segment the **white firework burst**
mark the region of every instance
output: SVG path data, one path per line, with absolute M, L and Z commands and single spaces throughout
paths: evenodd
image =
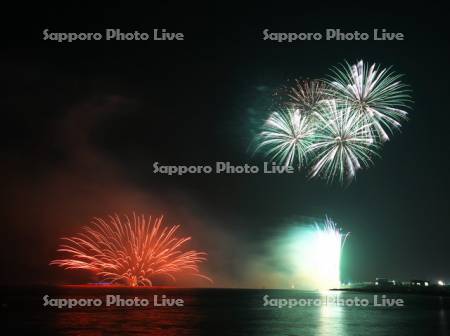
M 296 162 L 300 168 L 307 163 L 307 153 L 312 143 L 312 138 L 314 135 L 314 127 L 310 117 L 301 114 L 299 110 L 285 109 L 273 113 L 265 123 L 261 132 L 257 138 L 258 144 L 256 150 L 264 150 L 265 154 L 272 160 L 288 166 Z
M 408 117 L 405 110 L 410 99 L 408 86 L 400 81 L 402 75 L 394 73 L 388 68 L 382 68 L 374 63 L 370 65 L 361 60 L 356 64 L 351 65 L 346 63 L 340 67 L 333 68 L 333 74 L 328 82 L 331 90 L 330 94 L 340 101 L 347 102 L 354 111 L 360 113 L 371 125 L 370 131 L 373 136 L 385 141 L 389 140 L 388 131 L 392 132 L 393 129 L 397 129 L 401 126 L 400 122 Z
M 371 157 L 375 154 L 374 150 L 377 146 L 369 132 L 371 125 L 363 115 L 354 112 L 353 108 L 349 105 L 344 103 L 340 103 L 335 100 L 328 100 L 321 104 L 322 112 L 317 114 L 318 120 L 317 130 L 314 139 L 314 143 L 310 146 L 310 150 L 314 156 L 314 161 L 312 165 L 310 176 L 315 177 L 320 176 L 332 182 L 336 177 L 342 184 L 345 177 L 351 180 L 355 175 L 358 169 L 369 166 L 371 162 Z

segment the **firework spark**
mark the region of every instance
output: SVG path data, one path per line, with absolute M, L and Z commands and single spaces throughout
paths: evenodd
M 318 80 L 296 80 L 295 86 L 291 87 L 289 92 L 287 93 L 287 97 L 289 100 L 287 104 L 295 110 L 299 110 L 301 114 L 307 116 L 311 116 L 318 111 L 318 107 L 320 103 L 324 100 L 328 98 L 327 89 L 327 85 L 324 81 Z
M 401 126 L 400 121 L 404 120 L 408 117 L 405 109 L 409 100 L 408 87 L 399 80 L 403 76 L 390 71 L 390 68 L 381 68 L 375 64 L 370 65 L 361 60 L 357 64 L 351 65 L 346 63 L 340 67 L 333 68 L 333 74 L 328 82 L 331 89 L 330 94 L 334 96 L 339 100 L 347 102 L 354 110 L 362 115 L 366 120 L 372 124 L 370 133 L 384 141 L 390 140 L 386 130 L 392 132 L 393 128 L 397 129 Z
M 134 214 L 131 219 L 125 215 L 122 220 L 118 215 L 111 216 L 106 220 L 96 217 L 91 223 L 91 227 L 85 227 L 83 232 L 73 237 L 61 238 L 68 243 L 61 245 L 58 251 L 70 254 L 70 258 L 51 261 L 50 265 L 57 265 L 66 269 L 84 269 L 92 272 L 107 282 L 123 284 L 131 286 L 146 285 L 152 285 L 152 277 L 159 275 L 164 275 L 174 280 L 176 275 L 181 273 L 198 276 L 206 279 L 211 280 L 200 273 L 198 264 L 206 260 L 206 253 L 192 250 L 183 252 L 182 247 L 191 237 L 177 238 L 176 232 L 180 226 L 162 227 L 163 216 L 154 219 L 150 218 L 146 219 L 144 215 L 138 216 Z
M 313 141 L 308 150 L 313 153 L 314 158 L 311 173 L 311 177 L 321 176 L 331 182 L 336 177 L 342 184 L 345 176 L 350 180 L 354 177 L 357 170 L 367 166 L 371 163 L 371 156 L 376 153 L 374 150 L 377 146 L 370 134 L 369 130 L 371 125 L 362 115 L 354 112 L 351 106 L 336 102 L 336 100 L 328 100 L 321 105 L 322 113 L 317 114 L 318 118 L 318 127 Z
M 296 161 L 300 167 L 306 163 L 307 159 L 306 154 L 312 142 L 312 137 L 314 130 L 310 117 L 301 114 L 299 110 L 285 109 L 273 113 L 265 123 L 262 131 L 257 138 L 258 144 L 255 150 L 265 149 L 265 154 L 270 157 L 272 161 L 277 161 L 285 165 L 290 165 Z

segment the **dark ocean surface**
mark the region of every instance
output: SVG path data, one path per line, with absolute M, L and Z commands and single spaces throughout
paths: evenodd
M 378 295 L 378 303 L 381 303 L 381 294 L 346 292 L 313 292 L 293 290 L 207 289 L 141 288 L 137 289 L 110 287 L 47 287 L 17 288 L 3 288 L 2 313 L 6 326 L 6 335 L 176 335 L 357 335 L 361 336 L 368 335 L 450 335 L 450 297 L 386 293 L 388 299 L 401 299 L 405 302 L 403 307 L 374 306 L 374 295 Z M 45 305 L 44 295 L 51 299 L 99 299 L 100 306 L 61 308 Z M 117 307 L 115 303 L 107 306 L 107 295 L 120 295 L 120 299 L 132 299 L 136 296 L 142 304 L 146 298 L 149 303 L 147 307 Z M 154 306 L 155 294 L 160 305 L 163 297 L 183 300 L 184 306 Z M 356 298 L 370 303 L 366 306 L 351 306 L 344 304 L 347 299 L 354 300 Z M 296 300 L 298 306 L 278 308 L 272 304 L 287 303 L 280 299 Z

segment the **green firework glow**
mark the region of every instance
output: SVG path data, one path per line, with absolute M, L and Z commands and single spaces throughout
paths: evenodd
M 297 288 L 311 290 L 326 290 L 340 287 L 341 281 L 340 271 L 343 248 L 348 237 L 349 233 L 344 233 L 332 219 L 326 217 L 324 220 L 318 221 L 311 225 L 302 226 L 292 231 L 287 235 L 280 255 L 291 271 L 291 276 L 290 283 L 292 287 Z

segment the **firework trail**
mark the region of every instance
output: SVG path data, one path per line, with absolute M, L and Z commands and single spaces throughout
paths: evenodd
M 312 142 L 312 137 L 314 133 L 314 128 L 311 122 L 311 117 L 301 114 L 299 110 L 295 110 L 287 108 L 273 113 L 265 123 L 261 132 L 256 139 L 258 143 L 256 151 L 264 149 L 266 155 L 275 161 L 280 162 L 287 166 L 297 162 L 300 167 L 307 163 L 307 159 L 306 154 Z
M 354 177 L 357 170 L 363 167 L 367 167 L 371 162 L 371 157 L 375 152 L 376 145 L 370 135 L 369 131 L 371 124 L 361 115 L 353 111 L 352 107 L 346 104 L 341 104 L 333 100 L 327 100 L 321 105 L 322 113 L 317 114 L 319 121 L 313 143 L 309 147 L 309 151 L 313 153 L 313 164 L 311 170 L 311 177 L 321 176 L 329 181 L 333 181 L 336 177 L 342 184 L 345 176 L 350 180 Z
M 383 142 L 390 139 L 386 131 L 392 132 L 393 128 L 397 129 L 401 126 L 400 121 L 404 120 L 408 117 L 405 109 L 410 99 L 408 86 L 403 83 L 399 79 L 403 76 L 390 71 L 390 68 L 381 68 L 375 64 L 370 65 L 361 60 L 357 64 L 351 65 L 347 63 L 339 67 L 333 68 L 333 74 L 328 81 L 330 88 L 330 95 L 341 101 L 347 102 L 356 113 L 360 113 L 366 120 L 372 124 L 371 131 L 374 137 L 380 138 Z
M 91 222 L 91 227 L 85 227 L 84 232 L 72 237 L 61 238 L 67 243 L 61 245 L 57 251 L 70 254 L 70 258 L 51 261 L 50 265 L 57 265 L 66 269 L 84 269 L 92 272 L 107 282 L 123 284 L 130 286 L 152 285 L 152 277 L 159 275 L 164 275 L 175 281 L 176 275 L 182 273 L 201 277 L 211 281 L 209 278 L 200 273 L 198 264 L 206 260 L 206 253 L 192 250 L 183 252 L 183 245 L 192 238 L 188 237 L 178 238 L 175 233 L 180 226 L 162 227 L 163 216 L 153 219 L 149 217 L 147 221 L 144 215 L 138 216 L 134 214 L 131 219 L 125 215 L 122 220 L 118 215 L 109 216 L 107 220 L 96 218 Z

